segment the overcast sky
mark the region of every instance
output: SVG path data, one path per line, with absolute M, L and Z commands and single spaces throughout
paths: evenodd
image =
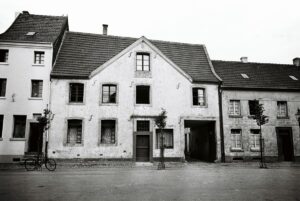
M 68 15 L 70 30 L 74 31 L 94 33 L 102 33 L 102 24 L 108 24 L 108 34 L 121 36 L 138 37 L 144 36 L 150 39 L 154 39 L 199 44 L 205 44 L 211 59 L 232 60 L 238 60 L 242 56 L 247 56 L 249 61 L 256 62 L 285 63 L 292 63 L 293 57 L 300 57 L 300 0 L 211 0 L 207 1 L 199 0 L 151 0 L 147 1 L 139 0 L 50 0 L 46 1 L 38 0 L 1 0 L 0 15 L 0 33 L 4 32 L 14 20 L 15 12 L 26 10 L 33 14 L 54 15 Z

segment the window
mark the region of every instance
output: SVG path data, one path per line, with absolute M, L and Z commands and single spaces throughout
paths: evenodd
M 231 129 L 231 136 L 232 148 L 235 149 L 242 149 L 241 136 L 241 129 Z
M 260 130 L 258 129 L 251 129 L 250 132 L 250 141 L 251 139 L 250 145 L 252 149 L 259 149 L 260 147 Z
M 148 120 L 137 120 L 137 129 L 135 130 L 140 131 L 150 131 L 150 121 Z
M 9 51 L 5 49 L 0 49 L 0 62 L 7 63 L 8 61 L 8 53 Z
M 137 53 L 136 57 L 136 61 L 137 71 L 150 71 L 150 54 L 148 53 Z
M 292 75 L 289 75 L 289 77 L 293 80 L 297 81 L 298 79 L 298 78 Z
M 0 138 L 2 138 L 3 122 L 4 115 L 0 115 Z
M 140 86 L 136 86 L 136 104 L 150 104 L 150 86 L 146 86 L 142 85 Z
M 80 144 L 82 143 L 82 120 L 75 120 L 71 119 L 73 120 L 68 120 L 68 127 L 67 140 L 67 144 L 71 145 Z
M 240 102 L 239 100 L 230 100 L 229 113 L 229 115 L 235 116 L 239 116 L 241 115 L 241 111 Z
M 14 123 L 13 134 L 13 138 L 24 138 L 25 136 L 26 120 L 26 115 L 14 115 Z
M 102 103 L 116 103 L 117 86 L 116 85 L 108 84 L 104 84 L 106 85 L 102 85 Z
M 156 129 L 156 147 L 157 149 L 160 148 L 162 140 L 162 136 L 163 136 L 163 143 L 166 149 L 167 148 L 172 149 L 173 147 L 173 129 L 162 129 L 162 133 L 163 135 L 161 135 L 160 130 L 161 129 Z
M 278 101 L 277 104 L 277 117 L 288 117 L 287 106 L 287 102 L 285 101 Z
M 193 88 L 193 105 L 204 106 L 205 106 L 206 102 L 205 97 L 205 89 L 203 88 Z
M 6 79 L 0 79 L 0 97 L 5 97 L 6 91 Z
M 249 79 L 249 76 L 246 74 L 241 74 L 241 76 L 245 79 Z
M 44 55 L 45 53 L 41 51 L 35 51 L 34 54 L 34 64 L 44 64 Z
M 32 86 L 31 97 L 35 97 L 40 98 L 42 97 L 43 85 L 43 81 L 41 80 L 32 80 L 31 83 L 32 81 Z
M 249 114 L 251 115 L 255 115 L 255 107 L 260 103 L 256 100 L 250 100 L 248 101 L 249 107 Z
M 115 141 L 116 125 L 116 121 L 114 120 L 101 120 L 101 143 L 104 144 L 115 144 L 116 139 Z
M 83 103 L 84 89 L 84 84 L 80 83 L 70 83 L 70 97 L 69 102 L 74 102 Z

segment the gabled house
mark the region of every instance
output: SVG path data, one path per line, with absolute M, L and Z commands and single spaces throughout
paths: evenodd
M 199 45 L 152 40 L 148 40 L 146 37 L 136 38 L 121 37 L 107 35 L 106 25 L 103 34 L 95 34 L 72 32 L 66 32 L 51 75 L 51 109 L 54 115 L 51 125 L 49 136 L 49 156 L 55 158 L 77 158 L 120 159 L 138 161 L 153 161 L 159 157 L 160 133 L 153 120 L 164 108 L 167 112 L 167 125 L 164 131 L 165 157 L 170 160 L 180 160 L 186 158 L 196 158 L 207 161 L 219 160 L 221 156 L 220 146 L 220 130 L 218 92 L 218 85 L 220 80 L 214 71 L 204 45 Z
M 41 128 L 38 126 L 36 118 L 42 114 L 44 109 L 49 105 L 50 79 L 50 73 L 58 51 L 64 33 L 68 28 L 68 17 L 56 16 L 34 15 L 24 11 L 17 15 L 13 23 L 4 33 L 0 34 L 0 162 L 7 162 L 18 161 L 23 157 L 25 152 L 35 152 L 42 147 L 43 138 Z
M 299 58 L 294 58 L 294 65 L 290 65 L 263 63 L 257 63 L 247 62 L 247 58 L 241 58 L 241 62 L 221 61 L 212 61 L 215 70 L 222 79 L 221 94 L 222 92 L 222 114 L 224 135 L 225 153 L 226 161 L 243 160 L 258 160 L 260 157 L 260 151 L 259 128 L 252 117 L 253 113 L 253 104 L 255 100 L 264 105 L 265 113 L 269 118 L 269 122 L 262 126 L 262 134 L 264 139 L 265 149 L 264 147 L 266 161 L 300 161 L 300 146 L 299 123 L 295 115 L 300 107 L 300 73 Z

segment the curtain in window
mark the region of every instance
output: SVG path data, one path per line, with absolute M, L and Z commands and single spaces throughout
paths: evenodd
M 278 102 L 277 105 L 277 116 L 280 117 L 286 117 L 287 115 L 287 106 L 286 102 Z
M 114 144 L 115 142 L 115 121 L 113 120 L 103 120 L 101 124 L 101 143 L 106 144 Z
M 163 129 L 162 131 L 164 139 L 164 141 L 163 141 L 166 148 L 173 148 L 173 129 Z M 157 129 L 156 132 L 157 133 L 156 148 L 160 148 L 161 144 L 161 134 L 159 129 Z

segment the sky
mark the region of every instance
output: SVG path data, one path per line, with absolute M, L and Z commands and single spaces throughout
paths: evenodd
M 102 24 L 108 24 L 108 35 L 135 37 L 138 38 L 142 36 L 152 39 L 205 45 L 211 59 L 234 61 L 239 61 L 242 56 L 248 57 L 248 62 L 279 63 L 292 64 L 292 59 L 300 56 L 300 0 L 191 0 L 153 0 L 149 1 L 139 0 L 52 0 L 45 1 L 38 0 L 1 0 L 0 15 L 0 33 L 4 32 L 12 23 L 16 12 L 28 11 L 33 14 L 68 16 L 70 31 L 102 34 Z

